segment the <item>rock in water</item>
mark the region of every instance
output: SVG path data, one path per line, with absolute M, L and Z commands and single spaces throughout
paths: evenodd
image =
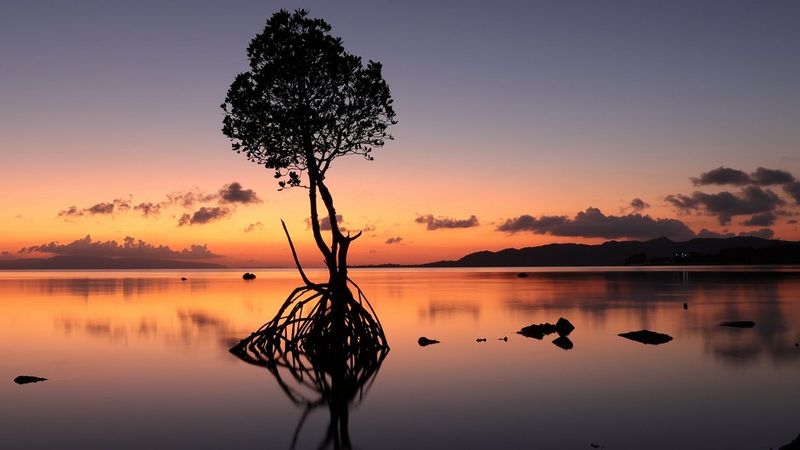
M 565 350 L 569 350 L 573 348 L 573 343 L 568 337 L 564 336 L 561 336 L 552 341 L 553 344 Z
M 506 336 L 502 337 L 504 338 L 499 338 L 497 339 L 505 342 L 509 341 L 508 340 L 508 337 Z
M 684 310 L 688 310 L 688 303 L 684 302 L 686 303 L 683 303 L 683 308 Z
M 185 281 L 189 280 L 185 277 L 181 277 L 181 279 L 179 280 L 184 281 Z
M 45 378 L 33 376 L 21 375 L 23 376 L 17 376 L 14 380 L 14 382 L 21 385 L 23 384 L 36 383 L 48 380 Z
M 440 341 L 423 337 L 419 337 L 418 342 L 419 346 L 426 346 L 440 343 Z
M 622 337 L 645 344 L 654 345 L 660 345 L 669 342 L 674 339 L 669 335 L 648 330 L 641 330 L 618 334 L 618 336 Z
M 560 317 L 555 325 L 556 332 L 562 337 L 567 337 L 575 328 L 570 321 L 562 317 Z
M 556 328 L 555 325 L 548 323 L 542 323 L 540 324 L 534 324 L 527 326 L 523 328 L 519 331 L 517 333 L 522 335 L 526 337 L 529 337 L 541 340 L 546 335 L 556 332 Z
M 719 323 L 719 327 L 720 326 L 739 328 L 752 328 L 755 326 L 755 322 L 751 321 L 726 321 L 728 322 L 723 322 Z
M 523 272 L 517 274 L 517 277 L 522 278 L 527 278 L 528 276 L 528 274 Z
M 478 338 L 477 337 L 476 342 L 486 342 L 487 340 L 487 338 Z
M 256 275 L 252 273 L 247 272 L 242 275 L 242 278 L 245 280 L 252 280 L 256 278 Z

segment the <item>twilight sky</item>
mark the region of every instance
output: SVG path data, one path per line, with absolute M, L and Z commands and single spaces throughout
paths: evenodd
M 337 160 L 329 178 L 340 213 L 349 229 L 368 229 L 350 252 L 352 263 L 419 262 L 458 257 L 471 251 L 564 242 L 600 242 L 610 239 L 707 236 L 747 233 L 799 240 L 800 164 L 800 3 L 795 1 L 437 2 L 338 2 L 197 1 L 95 1 L 9 2 L 0 16 L 0 249 L 4 258 L 92 252 L 115 255 L 142 252 L 169 256 L 163 245 L 184 256 L 231 264 L 289 265 L 288 252 L 278 219 L 285 218 L 308 264 L 318 263 L 307 226 L 306 191 L 278 192 L 271 173 L 234 154 L 222 132 L 220 104 L 233 77 L 246 68 L 246 45 L 276 9 L 304 7 L 331 24 L 350 52 L 382 62 L 394 97 L 399 123 L 392 131 L 397 140 L 376 151 L 373 163 L 355 158 Z

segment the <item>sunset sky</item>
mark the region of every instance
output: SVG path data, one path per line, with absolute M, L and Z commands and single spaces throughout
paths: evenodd
M 309 232 L 307 192 L 301 189 L 279 192 L 271 172 L 234 153 L 220 130 L 223 113 L 219 107 L 234 76 L 247 68 L 245 48 L 275 10 L 305 8 L 329 22 L 350 53 L 382 62 L 394 99 L 399 123 L 392 131 L 396 139 L 374 153 L 374 162 L 355 157 L 336 160 L 328 180 L 347 229 L 366 231 L 351 250 L 351 263 L 413 263 L 456 258 L 470 252 L 562 242 L 602 242 L 608 240 L 748 234 L 792 240 L 800 240 L 800 26 L 800 2 L 788 1 L 444 2 L 97 1 L 9 2 L 0 16 L 0 247 L 2 258 L 53 256 L 90 248 L 87 234 L 100 252 L 133 237 L 132 251 L 167 245 L 180 256 L 231 265 L 287 266 L 291 263 L 279 219 L 285 220 L 307 265 L 321 263 Z

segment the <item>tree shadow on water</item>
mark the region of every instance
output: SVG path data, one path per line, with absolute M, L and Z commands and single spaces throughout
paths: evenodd
M 389 349 L 379 323 L 361 290 L 349 279 L 359 298 L 350 297 L 346 302 L 330 300 L 331 291 L 326 290 L 325 285 L 302 286 L 295 289 L 272 320 L 230 349 L 232 353 L 245 362 L 266 368 L 274 377 L 280 388 L 293 403 L 304 409 L 293 435 L 291 448 L 296 448 L 301 430 L 310 413 L 319 408 L 328 407 L 330 422 L 318 448 L 352 449 L 349 433 L 349 410 L 360 403 L 373 383 Z M 345 320 L 331 308 L 331 304 L 347 304 L 349 311 Z

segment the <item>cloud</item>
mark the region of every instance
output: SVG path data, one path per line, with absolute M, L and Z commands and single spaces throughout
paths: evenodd
M 385 244 L 399 244 L 403 239 L 404 238 L 398 236 L 396 237 L 392 237 L 388 238 L 385 242 Z
M 252 223 L 245 227 L 243 230 L 245 233 L 249 233 L 255 231 L 264 229 L 262 222 L 258 221 L 259 222 Z
M 460 228 L 469 228 L 478 226 L 479 222 L 477 217 L 473 215 L 466 219 L 458 219 L 446 217 L 435 217 L 431 214 L 429 214 L 420 216 L 415 219 L 415 222 L 421 224 L 425 224 L 427 230 L 449 229 Z
M 779 196 L 769 189 L 764 189 L 754 186 L 746 186 L 737 195 L 727 191 L 712 194 L 696 191 L 690 196 L 680 194 L 667 196 L 665 200 L 683 212 L 698 211 L 703 211 L 718 218 L 720 224 L 724 225 L 730 223 L 732 217 L 738 215 L 748 215 L 769 212 L 786 203 Z
M 696 235 L 687 225 L 677 219 L 655 219 L 648 215 L 643 215 L 636 213 L 619 216 L 605 215 L 598 208 L 590 208 L 578 213 L 571 219 L 566 216 L 542 216 L 538 218 L 528 215 L 524 215 L 507 220 L 498 226 L 496 230 L 513 234 L 518 232 L 527 231 L 539 234 L 548 234 L 556 236 L 581 237 L 613 239 L 618 238 L 638 238 L 647 239 L 659 237 L 666 237 L 678 240 L 692 239 Z
M 322 231 L 330 231 L 332 228 L 330 218 L 331 217 L 327 216 L 320 220 L 319 224 Z M 345 231 L 343 224 L 344 220 L 342 215 L 336 213 L 336 221 L 341 231 Z M 306 224 L 308 229 L 312 228 L 312 220 L 310 217 L 305 219 Z
M 738 186 L 750 184 L 752 181 L 751 177 L 743 171 L 724 167 L 720 167 L 703 173 L 697 178 L 691 178 L 692 183 L 696 185 L 734 185 Z
M 792 174 L 786 171 L 775 169 L 768 169 L 763 167 L 759 167 L 750 175 L 754 184 L 762 186 L 777 185 L 781 185 L 794 182 L 795 178 Z
M 737 236 L 735 233 L 729 232 L 720 233 L 703 228 L 696 235 L 697 238 L 729 238 Z
M 796 182 L 789 183 L 783 186 L 783 190 L 789 195 L 790 195 L 795 202 L 795 204 L 800 205 L 800 182 L 794 181 Z
M 630 208 L 637 212 L 641 211 L 650 207 L 650 204 L 647 203 L 643 200 L 639 198 L 634 198 L 630 203 Z
M 61 244 L 53 242 L 23 248 L 18 252 L 22 254 L 37 253 L 46 253 L 58 255 L 73 256 L 119 257 L 136 258 L 177 259 L 197 259 L 214 258 L 221 256 L 211 252 L 206 245 L 191 245 L 189 249 L 175 250 L 163 245 L 156 246 L 128 236 L 120 243 L 114 240 L 104 241 L 93 241 L 89 234 L 88 235 L 83 238 L 66 244 Z
M 113 203 L 99 203 L 85 209 L 84 212 L 92 215 L 99 214 L 103 215 L 108 214 L 113 214 L 115 206 Z
M 187 213 L 182 216 L 179 220 L 178 226 L 205 224 L 228 216 L 232 213 L 229 209 L 220 207 L 202 207 L 190 215 Z
M 70 218 L 81 217 L 83 214 L 83 212 L 75 206 L 71 206 L 65 210 L 59 211 L 57 215 L 59 217 Z
M 742 223 L 742 225 L 749 226 L 757 226 L 766 227 L 771 226 L 775 223 L 776 219 L 776 215 L 770 212 L 755 214 L 747 220 Z
M 756 237 L 764 239 L 770 239 L 774 237 L 774 233 L 771 229 L 767 228 L 763 228 L 758 230 L 752 231 L 748 231 L 739 233 L 738 236 Z
M 798 220 L 796 219 L 792 219 L 785 222 L 788 224 L 797 224 L 798 222 Z
M 220 203 L 237 203 L 246 204 L 261 203 L 262 201 L 252 189 L 243 189 L 240 183 L 235 181 L 226 185 L 218 191 L 218 194 Z
M 197 191 L 192 191 L 188 192 L 174 192 L 166 195 L 167 199 L 166 201 L 162 202 L 162 206 L 177 205 L 187 209 L 194 208 L 195 204 L 212 202 L 218 199 L 218 194 L 207 194 Z
M 158 216 L 160 212 L 161 208 L 161 204 L 149 202 L 142 202 L 132 208 L 136 211 L 140 211 L 143 217 L 149 217 Z

